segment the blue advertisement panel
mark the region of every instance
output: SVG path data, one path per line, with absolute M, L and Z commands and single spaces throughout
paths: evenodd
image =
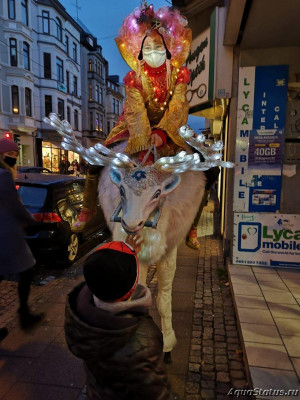
M 283 156 L 284 138 L 284 130 L 251 130 L 249 137 L 248 166 L 248 175 L 249 179 L 248 184 L 250 189 L 249 196 L 249 212 L 275 212 L 280 210 L 281 180 L 281 168 Z
M 248 163 L 248 174 L 247 185 L 249 188 L 249 199 L 248 212 L 280 212 L 281 184 L 281 172 L 283 156 L 284 140 L 284 131 L 286 110 L 288 75 L 288 66 L 282 65 L 278 66 L 264 66 L 255 68 L 255 81 L 253 115 L 253 127 L 249 132 Z

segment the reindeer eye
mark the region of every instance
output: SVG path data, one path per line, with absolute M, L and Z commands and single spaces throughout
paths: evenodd
M 120 190 L 120 195 L 121 197 L 125 197 L 125 190 L 123 186 L 120 186 L 119 192 Z
M 154 195 L 152 198 L 152 200 L 159 198 L 160 194 L 161 194 L 161 190 L 158 190 Z

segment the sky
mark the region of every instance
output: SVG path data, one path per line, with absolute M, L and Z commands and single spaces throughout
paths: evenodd
M 133 11 L 140 4 L 140 0 L 59 0 L 69 14 L 77 21 L 77 14 L 76 1 L 78 6 L 78 17 L 89 30 L 98 40 L 98 42 L 102 47 L 104 58 L 109 62 L 109 75 L 119 75 L 121 81 L 130 69 L 121 56 L 115 43 L 114 38 L 118 36 L 118 32 L 125 17 Z M 189 117 L 189 124 L 198 134 L 200 129 L 204 129 L 204 119 L 197 117 Z M 149 0 L 147 4 L 153 4 L 155 10 L 164 6 L 171 6 L 171 0 Z

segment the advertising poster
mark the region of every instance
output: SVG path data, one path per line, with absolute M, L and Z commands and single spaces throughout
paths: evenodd
M 278 267 L 300 267 L 300 230 L 298 229 L 300 225 L 300 215 L 282 214 L 234 213 L 234 228 L 233 251 L 233 264 Z
M 283 156 L 285 119 L 286 111 L 288 76 L 288 66 L 284 65 L 264 66 L 240 68 L 237 125 L 236 161 L 234 188 L 234 212 L 278 212 L 280 208 L 281 180 L 281 172 Z

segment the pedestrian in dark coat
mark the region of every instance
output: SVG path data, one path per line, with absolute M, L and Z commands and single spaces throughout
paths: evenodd
M 66 313 L 65 330 L 67 343 L 71 352 L 83 360 L 86 372 L 87 394 L 89 400 L 174 400 L 180 398 L 172 391 L 163 366 L 162 357 L 163 340 L 161 332 L 149 314 L 149 308 L 151 304 L 151 294 L 148 288 L 138 284 L 138 264 L 135 252 L 123 242 L 112 242 L 103 246 L 90 256 L 84 263 L 84 274 L 86 282 L 79 285 L 69 294 L 66 306 Z
M 19 279 L 18 290 L 20 303 L 19 314 L 22 328 L 27 328 L 41 319 L 41 316 L 34 315 L 30 313 L 28 305 L 28 300 L 32 278 L 32 268 L 35 264 L 35 260 L 24 238 L 23 228 L 35 222 L 33 218 L 21 202 L 15 187 L 12 174 L 14 173 L 19 150 L 17 144 L 7 139 L 2 139 L 0 142 L 0 235 L 0 283 L 4 274 L 19 274 Z

